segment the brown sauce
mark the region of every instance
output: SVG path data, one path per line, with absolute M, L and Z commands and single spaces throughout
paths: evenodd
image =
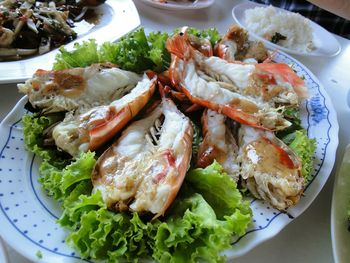
M 243 100 L 239 98 L 234 98 L 229 104 L 235 108 L 249 114 L 257 113 L 259 110 L 258 106 L 254 103 L 247 100 Z
M 276 145 L 266 138 L 260 138 L 246 145 L 243 150 L 245 159 L 250 161 L 251 163 L 255 165 L 255 170 L 260 172 L 265 173 L 276 175 L 281 177 L 294 176 L 296 167 L 293 162 L 286 151 L 285 151 L 277 145 Z
M 261 97 L 265 101 L 269 101 L 273 98 L 277 96 L 282 92 L 283 92 L 284 88 L 278 85 L 277 85 L 276 81 L 272 75 L 270 74 L 262 74 L 255 72 L 250 77 L 249 84 L 247 88 L 245 90 L 245 94 L 257 97 Z

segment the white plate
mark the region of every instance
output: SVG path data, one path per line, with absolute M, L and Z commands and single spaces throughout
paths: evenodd
M 34 155 L 25 151 L 21 125 L 21 118 L 26 111 L 23 107 L 27 100 L 24 96 L 4 120 L 0 126 L 0 233 L 7 242 L 20 253 L 32 260 L 37 260 L 36 253 L 40 250 L 46 262 L 82 262 L 79 257 L 64 241 L 68 231 L 60 227 L 55 223 L 61 212 L 59 204 L 45 194 L 38 182 L 38 167 L 40 160 Z M 276 56 L 276 61 L 291 64 L 297 72 L 305 77 L 306 84 L 310 91 L 310 98 L 301 105 L 302 123 L 307 129 L 309 136 L 317 138 L 317 149 L 311 183 L 307 187 L 304 195 L 298 204 L 288 210 L 288 214 L 282 213 L 263 202 L 258 200 L 252 200 L 251 205 L 253 212 L 253 223 L 244 236 L 233 241 L 233 247 L 225 252 L 229 258 L 237 257 L 247 252 L 262 242 L 274 236 L 308 207 L 321 190 L 330 174 L 334 163 L 338 141 L 338 125 L 335 111 L 328 96 L 320 83 L 314 75 L 300 63 L 284 53 L 278 52 Z
M 339 170 L 337 172 L 333 190 L 332 206 L 331 215 L 331 229 L 333 252 L 335 263 L 343 263 L 350 262 L 350 232 L 348 231 L 349 223 L 347 214 L 350 209 L 350 178 L 349 174 L 350 168 L 350 145 L 348 145 L 345 151 L 342 163 Z
M 263 42 L 266 46 L 270 48 L 284 51 L 288 53 L 293 54 L 307 56 L 325 56 L 329 57 L 337 55 L 341 51 L 341 47 L 339 43 L 335 37 L 329 32 L 319 25 L 310 20 L 309 19 L 313 34 L 313 38 L 315 49 L 310 52 L 302 52 L 280 46 L 273 43 L 265 39 L 250 31 L 249 30 L 249 35 L 254 38 Z M 232 11 L 232 15 L 235 21 L 242 27 L 247 28 L 245 20 L 245 11 L 257 7 L 267 7 L 267 5 L 260 4 L 251 2 L 247 2 L 238 5 L 234 7 Z M 275 7 L 282 12 L 289 12 L 289 11 Z
M 68 50 L 73 48 L 74 43 L 90 39 L 96 39 L 98 44 L 108 41 L 114 41 L 140 25 L 140 18 L 132 0 L 107 0 L 104 4 L 96 8 L 96 12 L 100 15 L 100 20 L 98 24 L 79 36 L 79 33 L 78 38 L 65 46 Z M 58 52 L 58 48 L 45 54 L 36 56 L 32 58 L 8 62 L 0 62 L 0 84 L 24 81 L 32 76 L 35 71 L 40 68 L 45 69 L 51 69 L 56 55 Z
M 208 7 L 213 4 L 216 0 L 197 0 L 193 2 L 187 1 L 182 1 L 184 2 L 179 1 L 169 0 L 165 3 L 161 3 L 153 0 L 139 0 L 142 2 L 146 4 L 157 8 L 164 9 L 173 10 L 200 9 Z

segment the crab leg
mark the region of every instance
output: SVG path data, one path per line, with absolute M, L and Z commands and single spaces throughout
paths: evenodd
M 114 101 L 109 106 L 101 106 L 95 107 L 82 114 L 74 115 L 68 115 L 61 123 L 54 127 L 52 134 L 56 144 L 60 148 L 74 156 L 78 155 L 81 152 L 85 152 L 89 150 L 94 150 L 110 139 L 128 123 L 146 104 L 154 94 L 156 79 L 150 80 L 146 75 L 130 93 L 119 99 Z
M 127 210 L 139 212 L 150 212 L 157 217 L 163 215 L 174 199 L 181 186 L 190 163 L 192 145 L 193 129 L 189 119 L 181 113 L 170 99 L 163 98 L 161 104 L 145 118 L 134 122 L 126 129 L 118 140 L 108 149 L 99 158 L 92 174 L 92 180 L 94 187 L 93 191 L 101 191 L 104 200 L 110 209 L 121 211 Z

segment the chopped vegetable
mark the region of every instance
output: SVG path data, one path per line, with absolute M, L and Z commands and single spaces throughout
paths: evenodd
M 281 40 L 286 40 L 287 38 L 287 37 L 277 32 L 271 37 L 271 42 L 276 44 Z

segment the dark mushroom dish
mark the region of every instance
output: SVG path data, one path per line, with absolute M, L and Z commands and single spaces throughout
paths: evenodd
M 97 6 L 105 2 L 105 0 L 61 0 L 57 1 L 39 0 L 5 0 L 0 2 L 0 61 L 4 61 L 20 59 L 27 56 L 38 54 L 43 54 L 51 50 L 69 42 L 77 38 L 77 34 L 74 30 L 74 23 L 82 20 L 89 12 L 89 7 Z

